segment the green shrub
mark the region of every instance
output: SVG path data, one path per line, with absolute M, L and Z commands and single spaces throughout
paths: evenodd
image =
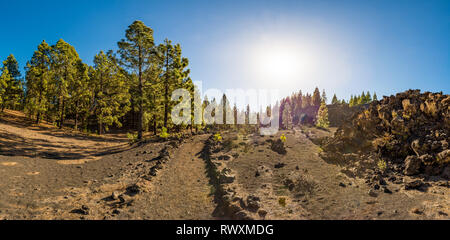
M 377 164 L 378 167 L 380 171 L 384 172 L 386 170 L 387 166 L 387 165 L 386 161 L 382 160 L 379 160 Z
M 216 142 L 221 142 L 222 141 L 222 137 L 220 133 L 216 133 L 214 136 L 215 143 Z
M 280 140 L 284 143 L 286 143 L 287 139 L 285 135 L 286 134 L 282 134 L 280 138 Z
M 129 141 L 130 144 L 136 143 L 138 140 L 138 135 L 133 133 L 127 133 L 127 137 Z
M 282 197 L 280 198 L 279 198 L 278 202 L 282 207 L 286 207 L 286 198 Z
M 168 131 L 167 133 L 167 128 L 163 127 L 161 132 L 159 136 L 162 138 L 167 139 L 169 136 Z

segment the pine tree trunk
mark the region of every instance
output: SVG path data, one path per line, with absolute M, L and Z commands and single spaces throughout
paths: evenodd
M 141 140 L 143 136 L 143 96 L 144 98 L 143 90 L 143 86 L 142 67 L 142 58 L 141 47 L 139 47 L 139 87 L 138 85 L 139 93 L 139 98 L 140 96 L 139 103 L 138 130 L 138 139 Z
M 98 130 L 98 134 L 101 135 L 103 134 L 103 125 L 102 121 L 99 121 Z
M 167 47 L 166 54 L 166 72 L 165 87 L 164 100 L 165 98 L 164 113 L 164 127 L 167 128 L 168 114 L 168 97 L 169 73 L 169 62 L 168 49 Z
M 40 122 L 41 114 L 40 110 L 38 110 L 36 120 L 36 124 L 39 124 Z M 42 100 L 42 93 L 40 90 L 39 94 L 38 107 L 39 108 L 40 108 Z
M 76 104 L 75 115 L 75 124 L 74 129 L 77 130 L 78 130 L 78 107 L 79 103 L 77 100 Z
M 65 101 L 63 96 L 62 100 L 62 104 L 60 116 L 60 124 L 59 128 L 61 129 L 63 127 L 64 123 L 64 117 L 65 105 Z

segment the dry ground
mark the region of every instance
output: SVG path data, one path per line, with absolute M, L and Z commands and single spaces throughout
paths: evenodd
M 261 208 L 268 212 L 266 219 L 449 219 L 450 209 L 450 192 L 448 186 L 432 186 L 425 192 L 414 190 L 405 190 L 403 185 L 389 182 L 387 186 L 393 193 L 377 192 L 376 196 L 370 196 L 368 193 L 370 189 L 363 179 L 355 178 L 350 178 L 341 172 L 342 168 L 336 165 L 327 163 L 318 156 L 322 150 L 309 139 L 329 135 L 336 129 L 333 129 L 329 132 L 314 128 L 304 128 L 291 131 L 283 131 L 272 137 L 250 136 L 246 139 L 236 139 L 237 147 L 227 154 L 233 155 L 238 152 L 239 156 L 225 163 L 236 176 L 236 180 L 233 184 L 240 196 L 257 195 L 261 200 Z M 287 154 L 283 155 L 276 153 L 270 149 L 270 145 L 267 140 L 279 138 L 281 134 L 285 134 L 287 138 Z M 289 189 L 288 178 L 294 182 L 293 189 Z M 280 199 L 285 199 L 286 204 L 280 204 Z M 234 138 L 233 134 L 224 137 Z
M 140 145 L 129 145 L 126 138 L 122 135 L 89 136 L 66 130 L 60 130 L 48 124 L 34 125 L 18 112 L 7 111 L 0 119 L 0 219 L 216 219 L 217 206 L 212 195 L 214 191 L 206 174 L 205 163 L 200 154 L 209 135 L 198 135 L 192 137 L 173 150 L 170 160 L 159 170 L 156 177 L 146 179 L 160 152 L 168 144 L 163 142 L 150 142 Z M 325 136 L 332 133 L 312 128 L 281 132 L 273 137 L 255 135 L 239 136 L 236 141 L 238 147 L 230 150 L 239 154 L 226 163 L 236 176 L 235 189 L 243 195 L 255 195 L 261 198 L 261 207 L 268 212 L 265 219 L 449 219 L 450 196 L 448 187 L 430 187 L 427 192 L 407 191 L 400 186 L 389 182 L 388 187 L 393 193 L 380 193 L 375 197 L 368 195 L 369 188 L 362 179 L 347 177 L 339 166 L 327 163 L 319 157 L 320 148 L 309 139 L 319 136 Z M 287 136 L 287 155 L 281 155 L 272 151 L 268 139 L 277 139 L 282 132 Z M 286 185 L 286 179 L 298 180 L 295 188 L 291 189 Z M 140 185 L 139 194 L 130 193 L 130 186 Z M 224 134 L 224 138 L 235 137 L 236 133 Z M 280 204 L 280 198 L 286 199 L 286 204 Z M 120 195 L 126 200 L 116 199 Z M 115 199 L 110 198 L 115 193 Z

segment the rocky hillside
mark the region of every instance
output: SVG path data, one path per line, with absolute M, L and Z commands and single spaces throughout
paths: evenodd
M 366 158 L 366 164 L 377 166 L 383 170 L 390 170 L 407 175 L 413 175 L 422 174 L 428 176 L 440 176 L 446 179 L 450 179 L 450 151 L 449 147 L 450 125 L 450 96 L 445 94 L 428 92 L 422 93 L 418 90 L 410 90 L 389 97 L 385 97 L 381 100 L 374 102 L 365 110 L 360 111 L 338 129 L 335 136 L 324 141 L 323 147 L 325 151 L 324 157 L 339 162 L 348 163 L 357 159 Z M 353 154 L 358 153 L 359 158 Z

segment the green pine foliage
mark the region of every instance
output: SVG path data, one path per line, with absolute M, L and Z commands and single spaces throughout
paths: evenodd
M 332 99 L 332 104 L 334 105 L 339 103 L 339 99 L 338 101 L 337 97 L 335 93 Z
M 129 99 L 130 97 L 126 83 L 126 78 L 123 70 L 118 66 L 115 58 L 110 54 L 107 55 L 102 51 L 94 57 L 94 73 L 93 78 L 91 81 L 91 85 L 93 100 L 96 103 L 93 110 L 94 114 L 97 118 L 98 126 L 98 133 L 101 134 L 106 130 L 107 131 L 109 126 L 116 124 L 116 126 L 121 127 L 122 123 L 118 120 L 129 110 Z
M 5 81 L 3 88 L 3 94 L 1 106 L 1 111 L 4 111 L 5 108 L 16 109 L 20 103 L 23 96 L 22 83 L 20 78 L 21 76 L 19 69 L 18 63 L 13 55 L 9 55 L 5 61 L 3 62 L 3 66 L 2 73 L 4 77 L 3 81 Z
M 316 126 L 318 127 L 325 128 L 329 128 L 330 123 L 328 117 L 328 109 L 325 102 L 322 102 L 318 112 L 317 117 Z

